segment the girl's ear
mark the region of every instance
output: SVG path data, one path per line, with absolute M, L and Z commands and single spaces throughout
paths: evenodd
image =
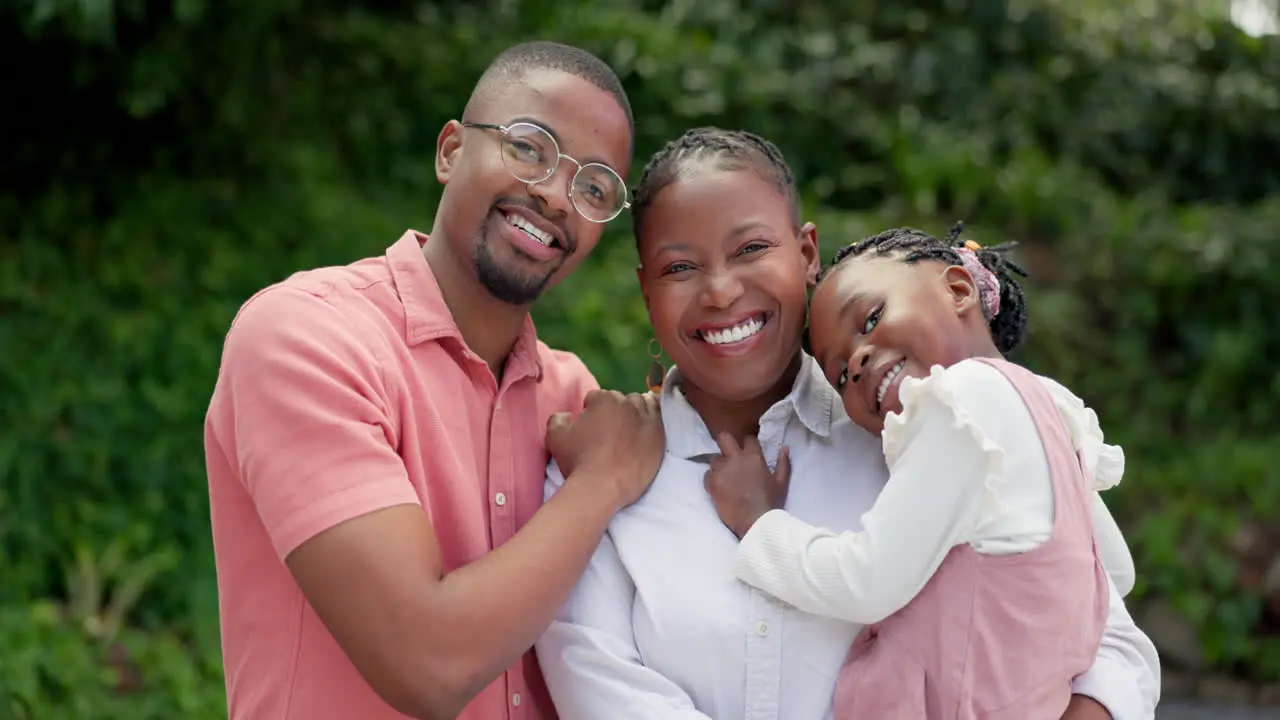
M 941 277 L 952 304 L 959 316 L 975 310 L 981 313 L 980 295 L 978 286 L 971 274 L 965 268 L 956 265 L 946 266 Z

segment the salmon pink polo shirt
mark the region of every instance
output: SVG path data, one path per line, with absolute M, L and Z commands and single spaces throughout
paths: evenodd
M 307 602 L 282 560 L 307 540 L 346 520 L 395 505 L 419 504 L 433 526 L 447 572 L 474 561 L 513 536 L 541 505 L 548 454 L 544 444 L 546 422 L 554 411 L 580 412 L 585 394 L 598 384 L 576 355 L 552 350 L 539 341 L 528 318 L 498 384 L 485 362 L 465 344 L 420 248 L 427 236 L 410 230 L 381 257 L 299 273 L 256 294 L 240 309 L 226 338 L 218 377 L 206 419 L 205 441 L 227 695 L 231 720 L 400 720 L 404 717 L 381 700 L 359 674 Z M 485 689 L 465 708 L 460 720 L 543 720 L 556 717 L 531 651 Z

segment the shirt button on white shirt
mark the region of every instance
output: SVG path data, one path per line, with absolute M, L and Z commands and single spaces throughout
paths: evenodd
M 522 701 L 521 695 L 518 693 L 514 693 L 511 698 L 511 702 L 513 706 L 520 706 Z
M 766 637 L 769 633 L 769 626 L 768 622 L 764 621 L 760 621 L 757 626 L 757 633 L 762 637 Z
M 504 493 L 499 492 L 495 496 L 494 501 L 496 505 L 500 507 L 505 505 L 507 500 Z

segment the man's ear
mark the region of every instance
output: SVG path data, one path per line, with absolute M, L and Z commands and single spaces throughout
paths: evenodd
M 447 184 L 458 161 L 462 147 L 462 133 L 463 127 L 457 120 L 451 120 L 444 125 L 438 136 L 435 158 L 435 170 L 438 181 L 442 184 Z

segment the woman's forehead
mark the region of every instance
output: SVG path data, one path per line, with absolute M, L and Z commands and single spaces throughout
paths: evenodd
M 766 226 L 775 229 L 791 225 L 788 200 L 770 184 L 755 173 L 745 170 L 719 170 L 714 168 L 682 173 L 672 183 L 657 194 L 650 210 L 655 226 L 661 225 L 663 235 L 678 233 L 694 238 L 718 242 L 738 228 L 747 225 Z

